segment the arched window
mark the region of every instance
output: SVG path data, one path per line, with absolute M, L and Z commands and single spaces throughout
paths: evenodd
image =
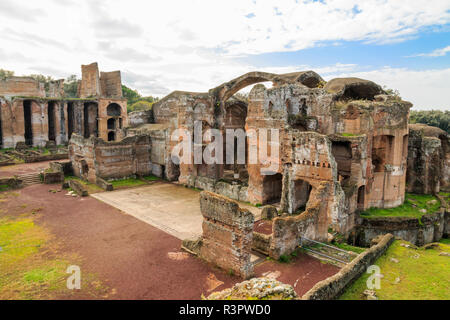
M 110 116 L 121 116 L 121 106 L 116 103 L 112 103 L 107 106 L 107 115 Z

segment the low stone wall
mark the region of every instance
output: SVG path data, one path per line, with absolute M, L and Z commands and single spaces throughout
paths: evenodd
M 73 174 L 73 170 L 72 165 L 70 161 L 60 162 L 54 161 L 56 162 L 50 162 L 50 164 L 49 165 L 51 170 L 55 172 L 63 172 L 64 175 L 69 175 Z
M 84 197 L 84 196 L 88 196 L 88 192 L 84 186 L 78 181 L 74 180 L 69 180 L 69 187 L 73 189 L 77 194 Z
M 270 246 L 272 238 L 272 237 L 273 236 L 264 234 L 257 232 L 254 231 L 253 234 L 252 248 L 257 251 L 260 252 L 265 255 L 269 255 L 270 250 Z
M 97 185 L 106 191 L 113 191 L 113 185 L 110 183 L 106 181 L 100 177 L 97 177 L 96 180 L 96 185 Z
M 253 274 L 253 265 L 250 260 L 252 245 L 252 239 L 254 220 L 252 213 L 245 209 L 239 207 L 238 203 L 222 196 L 204 190 L 200 195 L 200 207 L 204 219 L 202 226 L 203 230 L 202 241 L 202 245 L 200 249 L 200 257 L 215 264 L 226 271 L 231 271 L 245 279 L 250 278 Z
M 368 267 L 374 263 L 387 249 L 391 245 L 395 238 L 392 234 L 385 234 L 377 244 L 360 254 L 353 260 L 336 274 L 318 283 L 306 293 L 302 296 L 302 300 L 329 300 L 337 298 L 349 285 L 366 271 Z
M 233 184 L 223 181 L 218 181 L 214 179 L 207 177 L 194 177 L 194 176 L 187 179 L 189 181 L 188 186 L 193 187 L 204 190 L 217 193 L 237 201 L 248 202 L 248 187 L 243 185 L 237 184 Z
M 444 208 L 439 212 L 425 215 L 420 218 L 396 217 L 362 218 L 360 218 L 360 224 L 356 229 L 356 242 L 359 246 L 368 247 L 373 239 L 380 235 L 390 233 L 397 237 L 414 244 L 418 246 L 422 246 L 428 243 L 439 241 L 448 230 L 449 215 Z
M 57 154 L 42 155 L 36 156 L 28 156 L 24 158 L 24 162 L 27 163 L 39 162 L 53 160 L 57 160 L 68 159 L 69 157 L 70 156 L 66 153 L 62 154 L 57 153 Z
M 49 184 L 62 183 L 64 180 L 64 173 L 60 171 L 56 171 L 58 172 L 45 172 L 41 175 L 43 175 L 43 183 L 45 184 Z
M 8 177 L 4 178 L 0 178 L 0 185 L 7 185 L 8 187 L 9 188 L 13 189 L 17 189 L 22 187 L 22 180 L 19 179 L 14 177 Z
M 145 176 L 151 173 L 151 166 L 150 155 L 152 147 L 149 135 L 142 135 L 127 137 L 119 141 L 105 141 L 99 138 L 91 137 L 86 139 L 78 135 L 74 134 L 71 138 L 69 145 L 69 153 L 75 176 L 79 177 L 92 183 L 96 183 L 96 179 L 98 176 L 104 179 L 117 179 L 137 175 Z

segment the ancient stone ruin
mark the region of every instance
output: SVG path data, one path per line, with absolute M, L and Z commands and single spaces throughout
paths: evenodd
M 29 146 L 37 146 L 44 147 L 49 140 L 58 145 L 67 144 L 73 133 L 88 138 L 92 135 L 108 141 L 119 140 L 124 137 L 123 129 L 128 123 L 126 99 L 122 98 L 122 91 L 120 71 L 108 72 L 99 72 L 97 63 L 81 66 L 82 72 L 82 79 L 78 85 L 78 98 L 69 98 L 65 96 L 64 87 L 64 80 L 51 82 L 46 90 L 43 84 L 30 77 L 11 77 L 0 81 L 0 148 L 14 148 L 17 144 L 24 143 Z
M 360 241 L 370 243 L 373 237 L 386 233 L 374 223 L 361 220 L 358 213 L 369 208 L 392 208 L 404 203 L 406 190 L 416 193 L 436 193 L 449 187 L 449 136 L 441 130 L 421 125 L 407 125 L 412 104 L 386 92 L 376 83 L 358 78 L 338 78 L 325 82 L 317 73 L 310 71 L 282 74 L 251 72 L 202 93 L 175 91 L 154 104 L 151 111 L 131 113 L 127 121 L 126 100 L 122 98 L 120 72 L 99 73 L 97 63 L 82 67 L 83 78 L 78 87 L 79 99 L 64 98 L 61 82 L 53 83 L 47 91 L 30 78 L 9 78 L 0 83 L 2 110 L 2 146 L 14 147 L 18 144 L 41 145 L 49 140 L 59 144 L 70 140 L 68 150 L 74 175 L 108 189 L 108 180 L 151 174 L 179 184 L 204 190 L 200 202 L 203 219 L 203 237 L 190 242 L 199 256 L 246 278 L 253 274 L 249 251 L 254 250 L 277 259 L 295 250 L 302 238 L 327 242 L 331 231 L 350 238 L 360 226 L 367 228 Z M 246 202 L 258 207 L 268 205 L 264 216 L 270 220 L 270 231 L 261 232 L 254 230 L 254 216 L 234 201 Z M 435 217 L 442 222 L 441 227 L 432 229 L 432 218 L 428 232 L 419 230 L 413 236 L 418 242 L 448 234 L 445 209 Z M 248 85 L 254 85 L 246 99 L 235 94 Z M 209 152 L 215 161 L 209 162 L 196 158 L 196 149 L 201 156 Z M 273 86 L 267 89 L 261 82 L 271 82 Z M 391 231 L 397 235 L 404 231 L 397 229 Z M 210 145 L 223 147 L 212 151 Z M 403 221 L 399 226 L 411 224 Z M 256 153 L 258 161 L 252 158 Z
M 164 161 L 161 168 L 166 179 L 221 194 L 236 200 L 247 201 L 257 205 L 274 204 L 288 216 L 275 219 L 274 232 L 280 224 L 295 225 L 296 233 L 305 233 L 315 239 L 326 240 L 329 227 L 344 234 L 349 232 L 355 225 L 354 215 L 356 211 L 372 207 L 393 207 L 402 203 L 404 199 L 408 146 L 408 117 L 411 104 L 384 93 L 380 86 L 370 81 L 353 78 L 332 80 L 327 83 L 314 71 L 308 71 L 281 75 L 257 72 L 251 72 L 212 89 L 208 93 L 173 92 L 152 106 L 154 124 L 142 124 L 128 130 L 129 134 L 144 134 L 157 125 L 162 137 L 155 144 Z M 194 132 L 195 122 L 201 122 L 203 132 L 210 128 L 219 129 L 223 134 L 223 141 L 227 141 L 226 129 L 241 129 L 246 132 L 262 128 L 279 129 L 279 159 L 270 175 L 261 174 L 264 164 L 252 164 L 247 160 L 242 164 L 204 164 L 186 163 L 176 164 L 171 155 L 172 150 L 178 142 L 170 139 L 171 133 L 179 128 Z M 253 87 L 246 102 L 232 96 L 245 86 L 270 80 L 274 87 L 267 89 L 261 83 Z M 305 213 L 293 218 L 303 220 L 307 215 L 311 224 L 293 222 L 289 216 L 300 212 Z M 251 140 L 247 135 L 245 145 L 251 145 Z

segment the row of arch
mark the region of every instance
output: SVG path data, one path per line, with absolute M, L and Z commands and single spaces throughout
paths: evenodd
M 80 132 L 86 139 L 92 135 L 99 137 L 99 127 L 98 123 L 99 119 L 98 103 L 91 101 L 83 103 L 83 121 L 82 132 Z M 107 118 L 108 141 L 112 141 L 116 140 L 116 130 L 121 129 L 123 126 L 122 107 L 116 103 L 112 103 L 107 106 L 106 112 L 108 119 Z M 35 100 L 23 100 L 24 137 L 26 145 L 33 146 L 33 109 L 32 105 Z M 54 101 L 49 101 L 47 105 L 48 136 L 48 140 L 56 142 L 57 132 L 56 115 L 58 102 Z M 73 101 L 67 101 L 67 137 L 69 141 L 72 135 L 76 131 L 75 124 L 77 115 L 76 114 L 76 109 Z M 64 112 L 61 112 L 61 122 L 65 122 L 64 116 Z M 1 133 L 1 126 L 0 129 L 0 139 L 2 138 Z

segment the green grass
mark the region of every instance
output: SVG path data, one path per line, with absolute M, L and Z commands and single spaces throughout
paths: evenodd
M 80 265 L 80 258 L 75 255 L 57 251 L 58 245 L 50 244 L 51 235 L 42 227 L 35 224 L 32 218 L 21 215 L 21 217 L 14 217 L 4 216 L 0 218 L 0 300 L 17 299 L 21 300 L 44 299 L 56 299 L 61 296 L 65 297 L 78 295 L 79 291 L 67 289 L 66 282 L 69 275 L 65 272 L 69 265 Z M 82 294 L 97 298 L 105 293 L 106 289 L 96 278 L 92 273 L 82 273 Z
M 396 240 L 388 249 L 385 254 L 378 259 L 374 264 L 379 266 L 382 274 L 380 289 L 375 289 L 377 297 L 381 300 L 448 300 L 450 297 L 450 258 L 446 256 L 438 256 L 441 251 L 450 252 L 450 244 L 439 243 L 439 248 L 433 249 L 422 249 L 406 248 L 400 245 L 402 243 L 407 244 L 408 242 L 401 240 Z M 366 282 L 370 274 L 364 273 L 361 277 L 354 282 L 344 293 L 340 298 L 342 300 L 357 300 L 364 299 L 363 295 L 363 291 L 367 289 Z M 398 259 L 396 264 L 391 258 Z M 401 280 L 396 283 L 397 278 Z
M 450 245 L 450 238 L 442 238 L 440 241 L 440 243 L 447 244 L 445 245 Z
M 342 136 L 347 137 L 352 137 L 359 136 L 359 134 L 345 133 L 341 133 Z
M 443 197 L 447 204 L 447 206 L 450 206 L 450 192 L 439 192 L 439 194 L 442 198 Z
M 85 181 L 75 176 L 66 176 L 65 179 L 66 182 L 70 180 L 76 180 L 78 181 L 85 186 L 89 194 L 101 192 L 105 191 L 100 187 L 95 184 Z
M 127 179 L 123 179 L 119 180 L 111 181 L 110 182 L 115 190 L 117 189 L 134 187 L 144 185 L 146 184 L 145 181 L 140 180 L 140 179 L 133 178 L 129 178 Z
M 440 202 L 435 196 L 431 195 L 422 195 L 405 193 L 405 199 L 404 204 L 394 208 L 371 208 L 361 213 L 361 216 L 365 218 L 382 217 L 410 217 L 419 218 L 426 214 L 434 213 L 440 210 Z M 435 204 L 426 203 L 432 200 L 436 200 Z M 425 209 L 428 211 L 425 213 L 419 212 L 421 209 Z
M 9 190 L 10 188 L 8 185 L 4 184 L 0 184 L 0 192 Z
M 340 243 L 334 242 L 332 245 L 343 250 L 354 252 L 358 254 L 359 254 L 365 251 L 365 248 L 358 247 L 354 246 L 344 243 Z
M 151 175 L 147 176 L 145 176 L 141 178 L 145 180 L 148 181 L 156 181 L 161 180 L 161 178 Z

